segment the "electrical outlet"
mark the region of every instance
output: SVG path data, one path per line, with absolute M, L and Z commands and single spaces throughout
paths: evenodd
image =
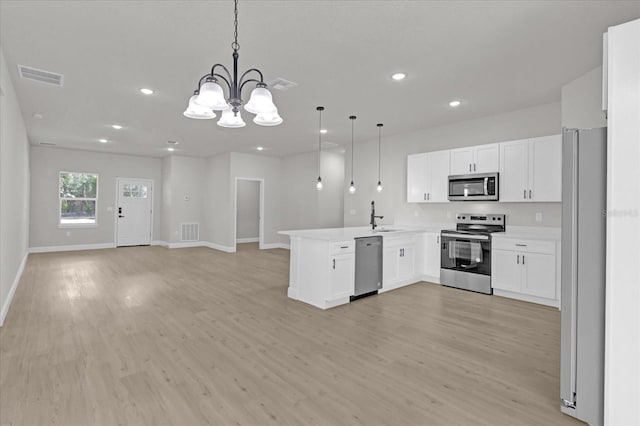
M 107 208 L 107 212 L 113 212 L 113 208 L 112 206 L 108 206 Z
M 356 215 L 356 209 L 351 209 L 350 211 L 350 215 L 352 215 L 352 216 Z
M 190 197 L 187 195 L 184 196 L 184 201 L 190 201 Z
M 419 210 L 415 210 L 414 212 L 414 216 L 417 217 L 419 217 Z
M 71 236 L 71 231 L 66 231 L 66 235 L 67 237 Z
M 537 212 L 535 216 L 536 223 L 537 222 L 541 222 L 542 220 L 542 214 L 541 212 Z

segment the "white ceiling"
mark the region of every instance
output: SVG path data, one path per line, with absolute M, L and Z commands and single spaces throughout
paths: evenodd
M 61 147 L 156 156 L 166 156 L 167 140 L 179 141 L 179 154 L 203 157 L 226 151 L 253 151 L 258 144 L 267 147 L 264 155 L 285 155 L 313 150 L 317 143 L 317 105 L 325 105 L 326 140 L 341 144 L 350 142 L 350 114 L 356 115 L 356 141 L 377 138 L 376 122 L 384 122 L 387 135 L 558 101 L 562 85 L 601 64 L 602 34 L 607 27 L 640 17 L 640 2 L 516 1 L 239 1 L 240 70 L 256 67 L 263 71 L 267 82 L 281 76 L 300 85 L 285 92 L 272 91 L 284 124 L 270 129 L 251 123 L 252 115 L 242 112 L 247 126 L 241 129 L 222 129 L 212 120 L 188 120 L 181 115 L 199 79 L 216 61 L 231 67 L 233 1 L 0 1 L 0 39 L 19 98 L 31 143 L 51 142 Z M 64 88 L 19 79 L 15 65 L 19 64 L 64 74 Z M 391 80 L 390 75 L 400 70 L 409 76 L 402 83 Z M 153 96 L 144 96 L 138 90 L 145 86 L 157 91 Z M 446 105 L 453 99 L 460 99 L 464 104 L 455 110 Z M 119 131 L 110 127 L 114 122 L 125 126 Z M 98 143 L 99 137 L 111 140 L 107 145 Z M 34 112 L 44 115 L 40 120 L 33 118 Z

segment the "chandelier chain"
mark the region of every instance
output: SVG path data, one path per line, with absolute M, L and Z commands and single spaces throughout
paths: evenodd
M 234 0 L 234 41 L 231 46 L 234 51 L 238 51 L 240 47 L 237 40 L 238 40 L 238 0 Z

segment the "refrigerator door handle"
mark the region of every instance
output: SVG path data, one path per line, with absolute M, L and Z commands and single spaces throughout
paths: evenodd
M 578 178 L 579 172 L 578 153 L 579 145 L 578 147 L 579 132 L 574 130 L 572 140 L 572 169 L 573 173 L 572 182 L 572 223 L 571 260 L 572 270 L 571 279 L 571 335 L 570 350 L 571 368 L 570 373 L 571 377 L 570 384 L 570 388 L 572 400 L 567 402 L 575 404 L 577 373 L 577 295 L 577 290 L 578 258 L 577 254 L 578 240 L 578 217 L 577 213 L 578 203 Z

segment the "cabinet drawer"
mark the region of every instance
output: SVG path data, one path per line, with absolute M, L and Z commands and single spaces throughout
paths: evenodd
M 351 253 L 355 252 L 355 240 L 331 243 L 330 250 L 330 254 L 334 255 L 335 254 Z
M 494 238 L 492 241 L 492 249 L 508 250 L 529 253 L 538 253 L 555 255 L 556 247 L 555 241 L 525 240 L 501 238 Z

